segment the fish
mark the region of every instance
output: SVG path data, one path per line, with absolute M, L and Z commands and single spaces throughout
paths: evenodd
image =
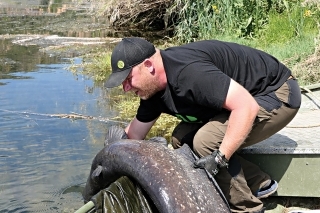
M 147 140 L 138 140 L 128 139 L 123 129 L 119 127 L 113 127 L 108 133 L 104 148 L 97 153 L 92 162 L 89 176 L 82 194 L 85 203 L 91 200 L 92 197 L 100 191 L 104 189 L 121 177 L 126 176 L 138 183 L 152 201 L 159 212 L 164 213 L 185 213 L 193 212 L 197 213 L 208 212 L 231 213 L 230 209 L 218 185 L 213 183 L 214 180 L 208 178 L 208 173 L 204 170 L 194 169 L 193 164 L 196 159 L 194 154 L 188 145 L 183 145 L 180 149 L 173 150 L 167 147 L 165 138 L 158 137 Z

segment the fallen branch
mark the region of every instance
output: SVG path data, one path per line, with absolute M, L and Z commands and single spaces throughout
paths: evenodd
M 52 114 L 36 113 L 24 111 L 23 112 L 19 111 L 13 111 L 1 109 L 0 110 L 1 111 L 18 114 L 30 115 L 43 116 L 48 117 L 52 117 L 64 119 L 68 118 L 69 119 L 75 120 L 79 119 L 90 120 L 95 120 L 103 122 L 112 122 L 124 124 L 128 124 L 129 123 L 117 120 L 105 118 L 91 116 L 87 115 L 83 115 L 78 113 L 72 112 L 69 114 Z

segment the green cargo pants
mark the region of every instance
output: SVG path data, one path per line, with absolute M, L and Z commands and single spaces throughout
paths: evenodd
M 254 194 L 270 180 L 270 176 L 259 169 L 259 167 L 239 156 L 235 153 L 230 159 L 228 168 L 221 169 L 215 178 L 229 203 L 231 208 L 232 212 L 254 212 L 262 209 L 263 204 Z M 267 104 L 265 108 L 259 104 L 264 102 L 270 103 L 268 96 L 264 101 L 256 99 L 260 106 L 260 110 L 250 133 L 240 149 L 254 144 L 266 139 L 286 126 L 294 117 L 298 111 L 301 101 L 301 93 L 297 81 L 291 77 L 270 97 L 276 97 L 280 105 L 273 108 Z M 174 129 L 172 136 L 172 144 L 175 149 L 181 147 L 183 143 L 187 143 L 199 157 L 205 156 L 218 149 L 222 141 L 227 128 L 230 112 L 224 111 L 214 117 L 206 124 L 197 124 L 182 122 Z

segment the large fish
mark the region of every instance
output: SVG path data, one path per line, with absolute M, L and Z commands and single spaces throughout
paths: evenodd
M 158 140 L 161 138 L 155 138 L 151 140 L 133 140 L 127 139 L 124 130 L 118 127 L 114 127 L 109 132 L 105 143 L 105 147 L 96 155 L 92 163 L 91 170 L 83 193 L 83 197 L 86 203 L 96 194 L 101 190 L 105 188 L 122 176 L 126 176 L 133 180 L 141 186 L 153 202 L 159 212 L 164 213 L 172 213 L 193 212 L 195 213 L 206 212 L 218 213 L 231 212 L 218 186 L 214 184 L 214 179 L 209 180 L 206 170 L 194 169 L 193 165 L 195 158 L 190 148 L 186 145 L 176 150 L 171 150 L 167 146 L 163 146 L 165 140 Z

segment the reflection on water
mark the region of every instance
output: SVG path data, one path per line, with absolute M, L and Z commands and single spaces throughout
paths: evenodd
M 103 0 L 0 0 L 0 34 L 56 34 L 62 36 L 87 37 L 103 37 L 114 36 L 114 32 L 109 29 L 109 24 L 107 20 L 94 15 L 102 8 Z
M 91 161 L 97 152 L 102 148 L 106 131 L 110 125 L 114 125 L 116 123 L 81 119 L 76 120 L 49 116 L 53 114 L 64 114 L 77 113 L 96 117 L 109 118 L 115 115 L 106 98 L 108 92 L 103 89 L 96 88 L 92 81 L 83 76 L 75 76 L 65 69 L 70 65 L 67 56 L 57 56 L 38 51 L 40 46 L 34 45 L 25 46 L 12 43 L 11 34 L 56 34 L 69 36 L 92 37 L 93 32 L 100 36 L 97 26 L 94 30 L 89 26 L 94 26 L 99 21 L 82 11 L 90 11 L 92 5 L 89 0 L 84 4 L 71 0 L 0 0 L 0 47 L 0 192 L 0 212 L 73 212 L 83 205 L 81 191 L 90 170 Z M 105 29 L 106 24 L 99 22 L 100 29 Z M 76 24 L 81 22 L 76 17 L 80 17 L 83 28 Z M 75 63 L 80 63 L 82 59 L 76 58 Z M 60 28 L 54 27 L 58 24 Z
M 0 0 L 0 172 L 0 212 L 73 212 L 83 205 L 81 191 L 88 175 L 93 157 L 102 148 L 106 131 L 112 122 L 102 122 L 96 119 L 87 120 L 83 119 L 76 120 L 49 116 L 53 114 L 64 114 L 77 113 L 96 117 L 107 118 L 113 117 L 115 113 L 109 105 L 106 91 L 95 86 L 92 81 L 84 76 L 75 76 L 66 69 L 70 64 L 70 57 L 79 56 L 68 48 L 65 54 L 54 55 L 41 50 L 56 41 L 56 37 L 51 37 L 50 43 L 42 37 L 52 35 L 84 37 L 103 37 L 108 35 L 107 23 L 91 15 L 97 6 L 93 1 L 81 0 Z M 41 46 L 37 40 L 37 35 L 42 35 Z M 18 33 L 21 43 L 13 41 Z M 75 58 L 74 63 L 80 63 L 82 58 Z M 35 43 L 25 42 L 32 38 Z M 29 34 L 24 36 L 19 34 Z
M 56 63 L 58 59 L 55 57 L 50 57 L 49 55 L 39 52 L 39 48 L 36 46 L 24 46 L 13 44 L 10 39 L 0 39 L 0 79 L 11 78 L 18 78 L 23 76 L 12 75 L 13 72 L 18 72 L 25 71 L 23 72 L 35 71 L 37 64 L 43 63 L 45 64 Z M 22 78 L 29 78 L 27 75 Z
M 52 117 L 48 115 L 63 113 L 67 114 L 72 112 L 99 117 L 110 117 L 112 112 L 106 112 L 107 100 L 103 98 L 104 91 L 98 88 L 94 88 L 91 80 L 78 76 L 78 80 L 64 68 L 69 65 L 63 61 L 56 64 L 40 64 L 31 72 L 23 72 L 9 73 L 13 76 L 20 76 L 20 78 L 9 78 L 0 80 L 4 85 L 0 86 L 0 95 L 1 99 L 0 106 L 0 168 L 1 172 L 0 187 L 0 212 L 71 212 L 83 205 L 80 193 L 88 175 L 92 158 L 102 148 L 106 130 L 110 124 L 92 120 L 75 120 Z M 40 113 L 38 115 L 32 113 Z

